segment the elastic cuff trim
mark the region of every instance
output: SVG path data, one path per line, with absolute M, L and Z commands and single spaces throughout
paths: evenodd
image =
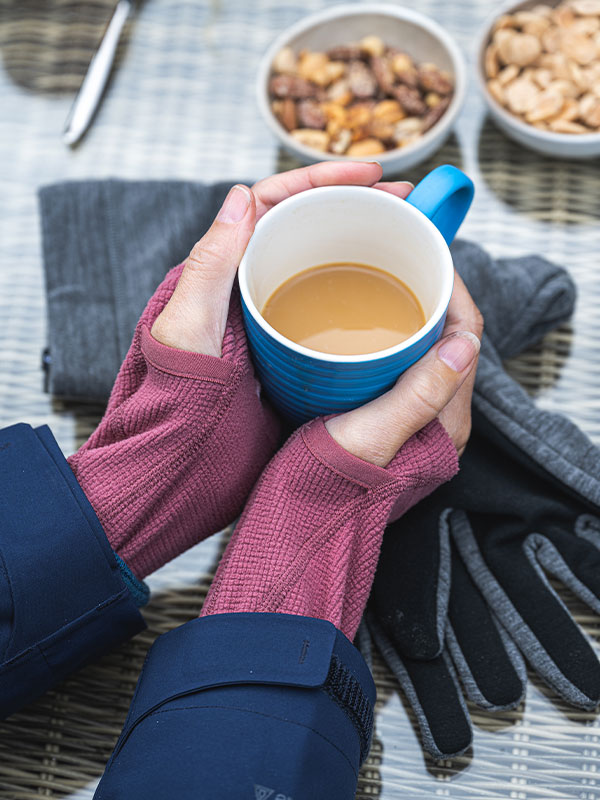
M 116 552 L 112 551 L 121 573 L 121 576 L 135 603 L 138 608 L 145 606 L 149 602 L 150 590 L 148 586 L 144 581 L 140 581 L 133 573 L 122 558 Z
M 180 377 L 202 380 L 225 384 L 228 382 L 235 367 L 234 363 L 209 355 L 182 350 L 170 347 L 159 342 L 153 337 L 147 325 L 142 325 L 141 332 L 141 349 L 145 357 L 150 364 L 163 372 Z
M 324 418 L 320 417 L 306 424 L 302 431 L 302 436 L 306 446 L 317 460 L 344 477 L 368 489 L 392 482 L 396 478 L 385 469 L 370 463 L 350 453 L 334 440 L 326 428 Z

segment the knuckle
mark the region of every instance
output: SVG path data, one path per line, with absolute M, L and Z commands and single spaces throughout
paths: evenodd
M 189 271 L 196 271 L 208 275 L 217 270 L 223 259 L 222 249 L 209 239 L 208 240 L 202 239 L 194 245 L 187 260 L 186 265 Z
M 436 416 L 446 403 L 446 399 L 448 392 L 448 384 L 442 375 L 433 369 L 427 368 L 412 382 L 411 389 L 411 393 L 416 400 L 426 411 L 431 412 L 433 416 Z

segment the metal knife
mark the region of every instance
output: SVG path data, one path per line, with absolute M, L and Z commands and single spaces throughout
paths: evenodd
M 135 0 L 119 0 L 107 27 L 101 42 L 91 61 L 86 74 L 68 115 L 63 133 L 63 141 L 70 146 L 76 144 L 88 128 L 99 105 L 111 70 L 119 40 L 126 21 L 135 6 Z

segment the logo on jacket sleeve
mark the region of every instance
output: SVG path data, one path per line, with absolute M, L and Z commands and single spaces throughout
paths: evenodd
M 282 793 L 275 794 L 276 790 L 262 785 L 254 785 L 255 800 L 293 800 L 293 798 Z
M 269 800 L 274 793 L 274 789 L 269 788 L 261 785 L 254 785 L 255 800 Z

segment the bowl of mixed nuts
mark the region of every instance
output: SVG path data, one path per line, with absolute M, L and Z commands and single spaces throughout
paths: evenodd
M 362 4 L 335 6 L 303 19 L 281 34 L 263 57 L 257 81 L 259 107 L 269 127 L 285 148 L 304 163 L 344 159 L 380 161 L 385 175 L 397 175 L 427 158 L 441 146 L 449 134 L 465 97 L 466 70 L 461 52 L 450 36 L 432 20 L 410 9 L 392 5 Z
M 499 127 L 517 142 L 547 155 L 566 158 L 590 158 L 600 155 L 600 0 L 531 0 L 506 6 L 482 32 L 479 50 L 479 78 L 491 115 Z

